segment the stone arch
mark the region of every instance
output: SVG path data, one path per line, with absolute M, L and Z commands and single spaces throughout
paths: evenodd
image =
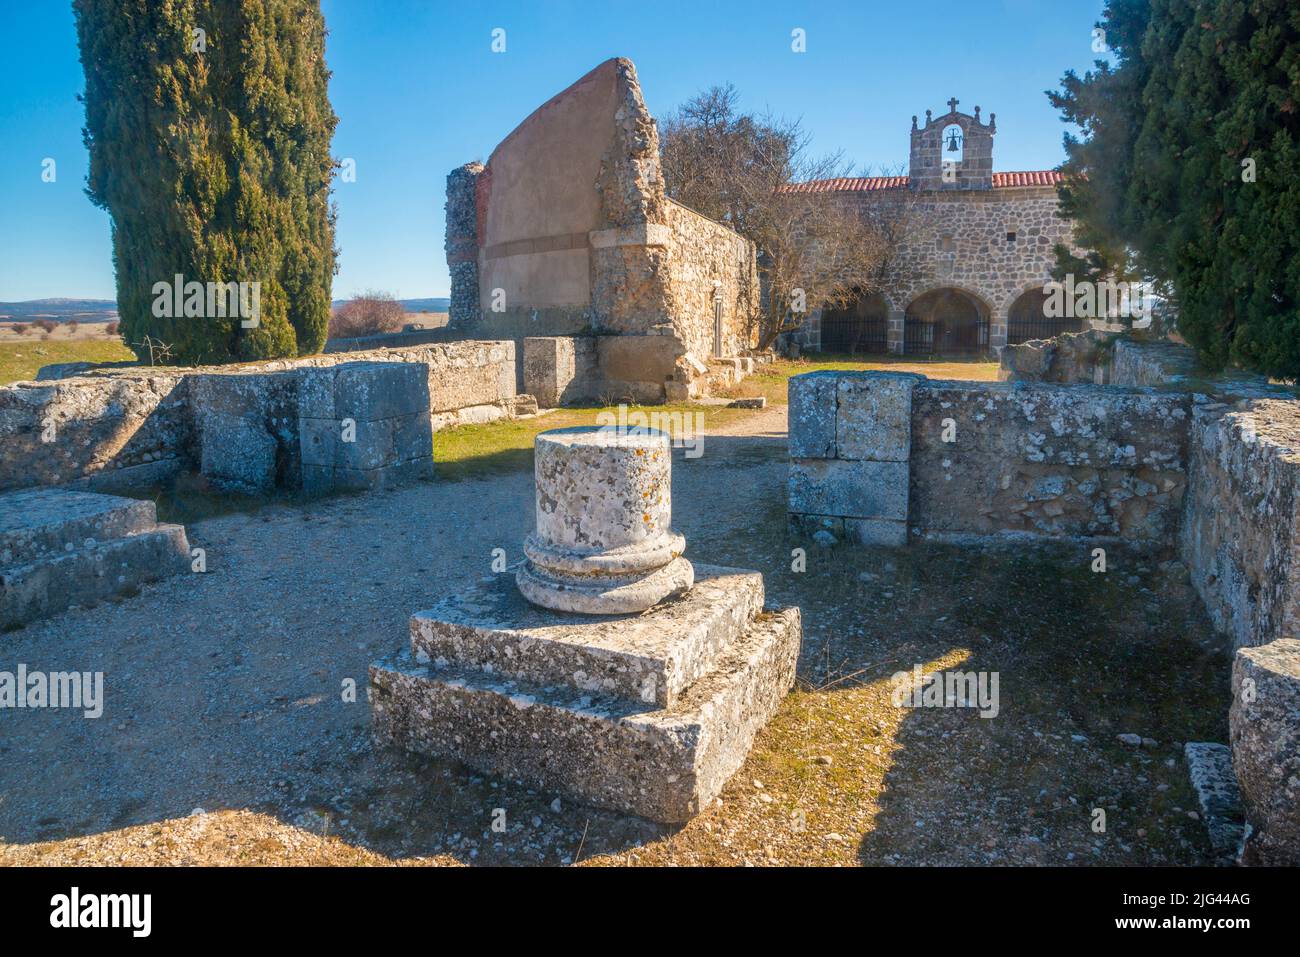
M 821 315 L 821 351 L 855 353 L 863 352 L 880 353 L 887 351 L 890 305 L 883 293 L 860 291 L 851 303 L 843 307 L 823 308 Z
M 907 355 L 981 355 L 990 352 L 990 322 L 992 311 L 988 301 L 977 292 L 958 285 L 942 285 L 925 290 L 911 300 L 903 313 L 903 353 Z
M 1086 324 L 1081 318 L 1047 316 L 1043 307 L 1049 295 L 1044 290 L 1044 282 L 1027 287 L 1011 301 L 1007 308 L 1006 341 L 1008 345 L 1014 345 L 1033 339 L 1047 339 L 1064 333 L 1082 331 Z

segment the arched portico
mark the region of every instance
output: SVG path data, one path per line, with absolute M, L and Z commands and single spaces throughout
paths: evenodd
M 1010 305 L 1007 312 L 1006 344 L 1013 345 L 1033 339 L 1047 339 L 1064 333 L 1081 331 L 1085 326 L 1084 319 L 1064 316 L 1049 316 L 1045 306 L 1049 297 L 1044 284 L 1035 285 L 1022 292 Z
M 991 351 L 990 334 L 990 307 L 980 296 L 959 287 L 950 286 L 932 289 L 917 296 L 906 308 L 903 315 L 902 352 L 906 355 L 982 355 Z
M 821 314 L 820 349 L 825 352 L 856 353 L 882 353 L 887 351 L 889 305 L 880 293 L 862 293 L 846 306 L 824 309 Z

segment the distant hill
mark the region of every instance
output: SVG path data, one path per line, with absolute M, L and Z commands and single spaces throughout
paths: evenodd
M 65 321 L 76 318 L 79 322 L 106 322 L 119 319 L 115 300 L 56 298 L 46 298 L 34 300 L 7 302 L 0 302 L 0 322 L 11 321 L 30 321 L 43 318 Z M 449 298 L 443 297 L 398 300 L 408 313 L 428 312 L 445 314 L 449 309 Z M 335 300 L 332 305 L 338 307 L 348 300 Z
M 406 299 L 398 301 L 408 313 L 419 312 L 447 312 L 449 308 L 450 298 L 442 297 Z M 347 299 L 333 300 L 332 306 L 336 308 L 346 303 Z
M 115 300 L 91 299 L 48 298 L 14 302 L 0 302 L 0 321 L 29 321 L 42 318 L 64 321 L 75 319 L 79 322 L 106 322 L 118 319 L 117 306 Z

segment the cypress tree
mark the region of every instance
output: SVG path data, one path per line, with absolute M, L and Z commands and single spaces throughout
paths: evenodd
M 1232 363 L 1279 378 L 1300 379 L 1300 87 L 1300 5 L 1293 0 L 1151 0 L 1140 34 L 1133 33 L 1136 0 L 1111 0 L 1102 27 L 1121 38 L 1120 65 L 1105 78 L 1092 74 L 1072 89 L 1068 73 L 1063 96 L 1084 104 L 1099 129 L 1132 131 L 1103 138 L 1096 134 L 1073 155 L 1091 183 L 1070 190 L 1066 212 L 1075 217 L 1085 238 L 1102 237 L 1103 248 L 1132 254 L 1138 272 L 1169 284 L 1175 296 L 1179 331 L 1196 349 L 1201 363 L 1212 371 Z M 1107 83 L 1138 95 L 1105 96 Z
M 318 353 L 326 338 L 335 255 L 329 187 L 334 165 L 328 147 L 337 120 L 328 102 L 324 20 L 316 0 L 74 0 L 78 36 L 86 83 L 84 139 L 91 157 L 86 193 L 111 216 L 118 303 L 123 338 L 143 359 L 149 355 L 146 338 L 167 345 L 172 363 L 217 363 Z M 157 316 L 155 284 L 171 284 L 178 274 L 186 282 L 259 283 L 257 325 L 245 329 L 240 316 Z

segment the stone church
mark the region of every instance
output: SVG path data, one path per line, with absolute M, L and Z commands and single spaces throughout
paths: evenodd
M 889 352 L 915 356 L 996 354 L 1006 345 L 1081 329 L 1082 320 L 1049 318 L 1044 315 L 1044 285 L 1050 281 L 1056 242 L 1073 246 L 1071 225 L 1057 214 L 1058 171 L 994 172 L 992 156 L 997 115 L 982 121 L 978 105 L 972 115 L 958 111 L 959 100 L 948 100 L 948 112 L 935 118 L 927 109 L 923 125 L 913 115 L 908 176 L 844 178 L 800 183 L 791 189 L 829 193 L 868 217 L 880 213 L 903 217 L 901 228 L 880 289 L 864 295 L 847 308 L 811 310 L 808 321 L 793 335 L 803 348 L 831 352 Z

